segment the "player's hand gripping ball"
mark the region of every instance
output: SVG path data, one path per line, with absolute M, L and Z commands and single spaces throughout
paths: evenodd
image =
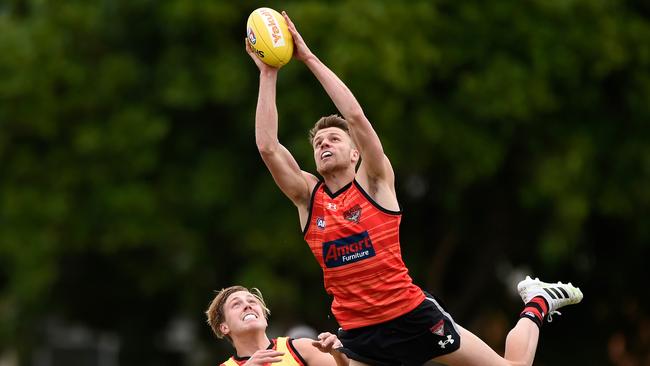
M 263 7 L 255 10 L 250 14 L 247 23 L 247 38 L 250 45 L 255 54 L 265 63 L 274 67 L 279 67 L 284 65 L 289 62 L 292 56 L 294 46 L 292 36 L 288 30 L 286 22 L 282 15 L 273 9 Z

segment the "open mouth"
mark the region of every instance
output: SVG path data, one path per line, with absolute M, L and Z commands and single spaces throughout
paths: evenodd
M 245 322 L 252 320 L 257 319 L 257 315 L 256 315 L 252 313 L 249 313 L 245 315 L 242 320 Z
M 333 155 L 332 152 L 328 151 L 324 151 L 321 155 L 321 159 L 324 159 L 332 156 Z

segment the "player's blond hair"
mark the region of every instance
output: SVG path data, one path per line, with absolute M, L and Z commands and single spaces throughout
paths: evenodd
M 349 126 L 347 121 L 343 118 L 338 115 L 334 114 L 333 115 L 325 116 L 319 119 L 315 124 L 308 134 L 310 145 L 314 146 L 313 145 L 313 141 L 315 136 L 317 132 L 323 129 L 331 127 L 335 127 L 340 129 L 344 131 L 349 135 Z
M 224 308 L 226 301 L 230 295 L 236 292 L 243 291 L 250 293 L 259 301 L 264 313 L 265 318 L 269 319 L 270 311 L 266 305 L 260 290 L 256 288 L 249 289 L 243 286 L 236 285 L 219 290 L 206 311 L 207 318 L 207 322 L 210 326 L 214 334 L 219 338 L 225 338 L 231 342 L 232 340 L 229 335 L 225 335 L 220 331 L 220 326 L 225 320 L 225 315 Z

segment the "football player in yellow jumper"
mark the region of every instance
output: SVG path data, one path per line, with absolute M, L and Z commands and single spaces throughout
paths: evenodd
M 317 340 L 302 338 L 295 339 L 286 337 L 281 337 L 269 339 L 266 333 L 269 311 L 259 290 L 255 288 L 248 289 L 242 286 L 231 286 L 218 292 L 206 312 L 208 322 L 217 338 L 225 338 L 235 347 L 235 354 L 220 365 L 224 366 L 265 365 L 272 363 L 276 365 L 309 366 L 348 366 L 349 362 L 347 356 L 337 350 L 342 346 L 336 335 L 326 332 L 320 334 Z

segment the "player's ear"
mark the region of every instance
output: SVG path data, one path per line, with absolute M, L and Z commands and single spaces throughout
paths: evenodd
M 359 160 L 360 155 L 359 151 L 355 148 L 352 148 L 354 149 L 351 149 L 351 159 L 353 163 L 357 163 Z
M 227 324 L 225 323 L 221 323 L 219 327 L 220 330 L 223 335 L 228 335 L 229 331 L 229 328 Z

